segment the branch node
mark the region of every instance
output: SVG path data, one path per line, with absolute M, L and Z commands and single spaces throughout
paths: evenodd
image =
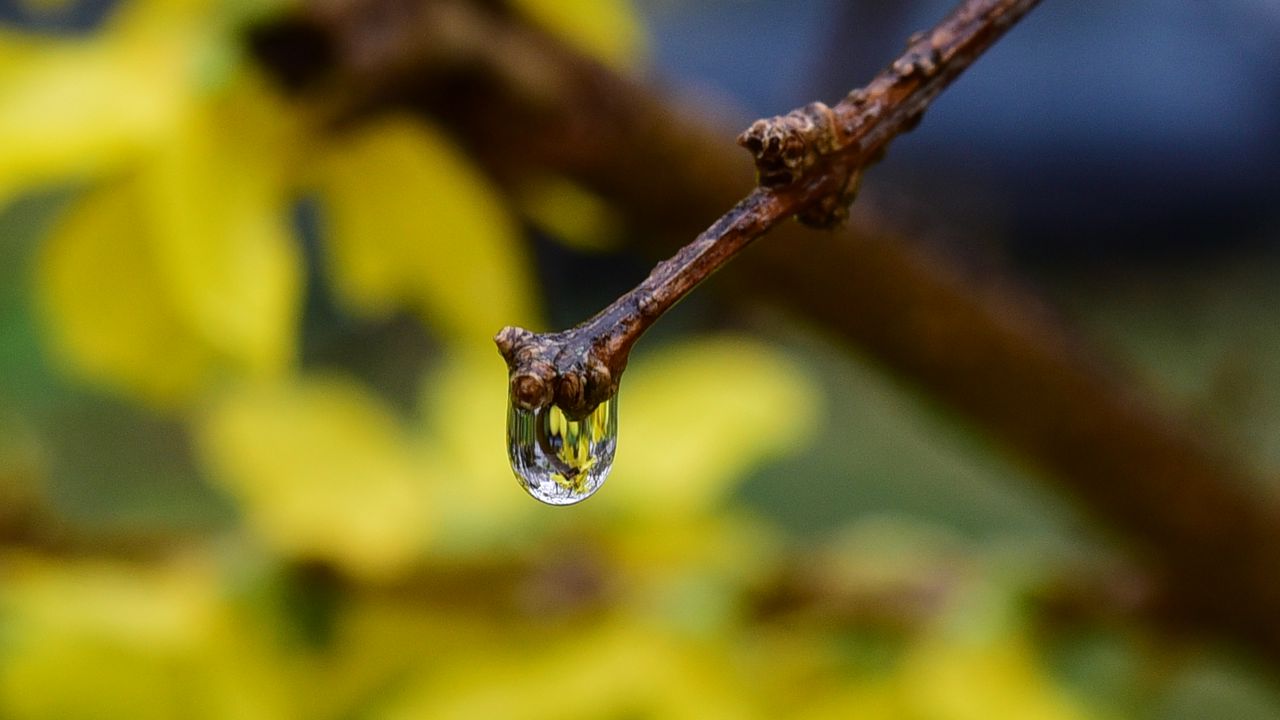
M 756 121 L 738 137 L 737 142 L 753 154 L 761 186 L 774 187 L 790 185 L 816 164 L 819 158 L 834 151 L 837 145 L 835 116 L 830 107 L 820 102 L 814 102 L 784 115 Z
M 929 35 L 921 35 L 908 41 L 907 50 L 905 54 L 894 61 L 891 67 L 894 72 L 904 78 L 917 74 L 924 78 L 929 78 L 936 74 L 940 67 L 940 52 L 934 45 Z
M 554 384 L 557 374 L 554 363 L 548 360 L 547 346 L 544 337 L 521 328 L 510 326 L 504 328 L 495 336 L 494 340 L 509 368 L 509 392 L 512 403 L 524 410 L 534 410 L 552 403 Z
M 580 326 L 571 330 L 559 333 L 536 333 L 517 327 L 506 327 L 495 336 L 495 343 L 507 364 L 509 372 L 509 396 L 512 404 L 523 410 L 534 411 L 555 404 L 570 419 L 581 419 L 616 393 L 618 372 L 612 371 L 603 354 L 625 367 L 626 351 L 607 342 L 597 342 L 592 336 L 592 327 Z

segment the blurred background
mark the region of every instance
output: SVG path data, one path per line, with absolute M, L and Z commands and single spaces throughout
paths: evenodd
M 1280 202 L 1280 6 L 1270 2 L 1084 4 L 1047 0 L 961 78 L 867 176 L 848 230 L 818 233 L 792 223 L 760 241 L 657 325 L 635 351 L 621 391 L 616 469 L 598 496 L 570 509 L 541 506 L 516 486 L 504 452 L 506 371 L 490 339 L 504 325 L 562 329 L 592 315 L 751 189 L 752 166 L 732 138 L 754 118 L 841 97 L 891 61 L 908 35 L 943 17 L 946 1 L 828 0 L 5 0 L 0 3 L 0 718 L 33 718 L 1234 718 L 1280 718 Z

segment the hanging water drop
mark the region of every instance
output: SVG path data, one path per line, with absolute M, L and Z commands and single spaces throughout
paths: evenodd
M 598 490 L 610 471 L 614 458 L 617 434 L 617 399 L 616 395 L 579 421 L 571 420 L 555 405 L 529 411 L 510 404 L 508 415 L 508 450 L 512 467 L 521 485 L 536 499 L 552 505 L 569 505 L 582 501 Z

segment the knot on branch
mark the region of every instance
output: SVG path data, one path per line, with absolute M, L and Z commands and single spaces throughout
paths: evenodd
M 896 59 L 891 65 L 892 71 L 904 78 L 917 75 L 927 79 L 935 75 L 941 68 L 941 57 L 939 43 L 946 38 L 937 36 L 935 32 L 920 31 L 910 36 L 907 41 L 905 54 Z
M 752 153 L 757 168 L 760 184 L 769 187 L 788 185 L 794 182 L 814 165 L 820 157 L 833 151 L 837 145 L 835 115 L 825 103 L 815 102 L 784 115 L 756 121 L 736 139 L 738 143 Z
M 509 377 L 509 396 L 512 403 L 523 410 L 532 411 L 555 404 L 569 419 L 580 420 L 617 392 L 617 376 L 599 355 L 601 350 L 597 343 L 586 341 L 574 330 L 549 334 L 534 333 L 522 328 L 508 326 L 497 334 L 494 340 L 508 367 Z

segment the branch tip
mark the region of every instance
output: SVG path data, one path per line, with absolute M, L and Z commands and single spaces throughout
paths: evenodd
M 495 336 L 495 343 L 508 366 L 510 402 L 521 410 L 532 411 L 554 405 L 572 419 L 581 419 L 617 392 L 616 374 L 600 355 L 607 353 L 615 362 L 625 366 L 627 352 L 609 337 L 597 337 L 595 325 L 585 324 L 561 333 L 536 333 L 517 327 L 506 327 Z

